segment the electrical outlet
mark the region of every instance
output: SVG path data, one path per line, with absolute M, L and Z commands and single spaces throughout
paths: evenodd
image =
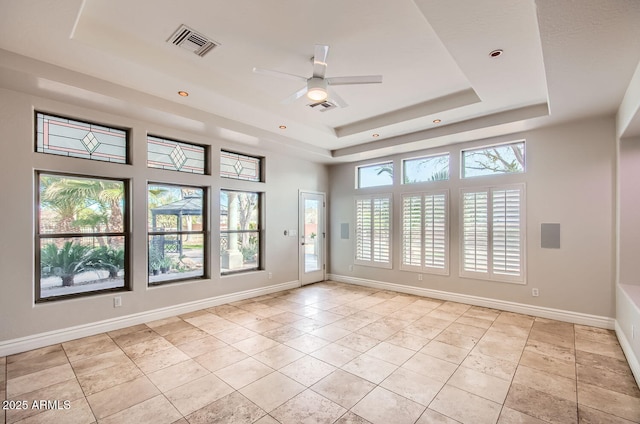
M 539 295 L 539 289 L 537 288 L 533 288 L 532 291 L 532 296 L 534 297 L 538 297 Z
M 635 339 L 635 327 L 633 323 L 631 326 L 631 336 L 632 340 Z
M 272 278 L 272 272 L 269 272 L 268 275 L 268 279 L 271 280 Z
M 349 265 L 348 269 L 349 267 L 349 271 L 353 271 L 353 265 Z
M 418 274 L 418 281 L 423 281 L 423 276 L 422 274 Z
M 113 304 L 114 308 L 117 308 L 122 306 L 122 300 L 121 296 L 117 296 L 113 298 Z

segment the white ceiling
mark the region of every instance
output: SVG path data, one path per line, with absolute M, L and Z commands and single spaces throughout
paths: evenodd
M 260 143 L 276 148 L 286 148 L 315 160 L 329 162 L 361 159 L 520 131 L 584 117 L 615 114 L 640 58 L 640 0 L 245 0 L 89 0 L 0 0 L 0 67 L 0 86 L 25 90 L 48 90 L 55 98 L 70 97 L 86 105 L 97 103 L 117 113 L 136 114 L 184 129 L 200 131 L 239 142 Z M 383 74 L 383 84 L 332 87 L 350 106 L 323 112 L 309 108 L 304 98 L 287 105 L 280 102 L 305 84 L 251 72 L 254 66 L 310 77 L 314 44 L 330 45 L 327 76 Z M 202 58 L 166 41 L 182 23 L 221 44 Z M 498 59 L 488 56 L 496 48 L 505 52 Z M 178 97 L 178 90 L 189 91 L 189 98 Z

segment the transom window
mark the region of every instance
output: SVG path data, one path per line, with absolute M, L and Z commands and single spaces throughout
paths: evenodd
M 242 180 L 258 182 L 263 181 L 262 166 L 263 158 L 236 153 L 222 150 L 220 157 L 220 177 Z
M 394 171 L 393 162 L 382 163 L 360 166 L 356 167 L 356 188 L 363 188 L 381 186 L 388 186 L 393 184 L 393 175 Z
M 261 209 L 262 193 L 226 190 L 220 190 L 220 234 L 221 274 L 226 274 L 261 269 L 262 244 L 261 237 Z
M 402 161 L 403 177 L 403 184 L 408 184 L 433 181 L 449 180 L 449 154 L 443 154 L 445 155 L 428 156 L 416 158 L 406 159 Z
M 521 173 L 525 172 L 525 141 L 521 141 L 512 143 L 497 145 L 462 151 L 462 178 L 468 178 L 489 175 L 512 173 Z
M 206 231 L 206 190 L 201 187 L 181 186 L 153 183 L 149 183 L 148 188 L 148 255 L 149 285 L 155 285 L 173 281 L 198 278 L 204 278 L 207 274 L 206 248 L 207 244 Z
M 67 118 L 36 112 L 36 152 L 93 160 L 120 163 L 128 163 L 127 149 L 128 145 L 128 134 L 125 130 Z
M 39 172 L 37 176 L 38 209 L 36 225 L 36 302 L 113 290 L 125 290 L 129 288 L 128 255 L 128 237 L 127 180 L 121 180 Z
M 148 135 L 147 138 L 147 163 L 148 167 L 198 174 L 205 174 L 206 170 L 206 147 Z

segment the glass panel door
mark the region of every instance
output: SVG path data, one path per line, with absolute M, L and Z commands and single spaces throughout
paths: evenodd
M 324 218 L 325 211 L 324 204 L 324 194 L 316 193 L 300 192 L 300 209 L 299 213 L 300 227 L 300 280 L 302 284 L 307 284 L 324 280 L 325 271 L 324 260 L 325 239 Z

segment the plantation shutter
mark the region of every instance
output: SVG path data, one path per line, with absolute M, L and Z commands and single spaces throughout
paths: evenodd
M 464 190 L 461 197 L 462 207 L 462 252 L 461 275 L 471 277 L 500 281 L 520 283 L 525 282 L 524 229 L 524 184 Z
M 365 261 L 371 261 L 372 257 L 371 244 L 371 203 L 371 199 L 356 199 L 356 260 Z
M 383 263 L 390 263 L 391 241 L 390 224 L 391 204 L 389 198 L 374 198 L 373 201 L 372 243 L 373 259 L 374 262 Z
M 488 191 L 481 191 L 479 192 L 467 192 L 463 194 L 463 227 L 462 231 L 463 237 L 463 261 L 462 266 L 464 271 L 488 273 Z
M 511 276 L 521 276 L 521 255 L 522 251 L 521 234 L 521 190 L 518 188 L 493 190 L 492 195 L 493 205 L 493 227 L 492 262 L 494 274 L 499 274 Z
M 448 273 L 448 231 L 447 192 L 443 192 L 403 195 L 402 210 L 402 254 L 401 269 L 443 274 Z
M 391 268 L 391 209 L 392 203 L 390 195 L 373 196 L 356 198 L 356 263 L 373 266 L 387 267 Z
M 420 267 L 422 266 L 422 196 L 419 195 L 403 196 L 402 215 L 402 265 Z
M 445 270 L 446 266 L 446 254 L 448 241 L 447 226 L 447 219 L 446 196 L 443 192 L 442 194 L 425 195 L 424 200 L 424 267 Z

